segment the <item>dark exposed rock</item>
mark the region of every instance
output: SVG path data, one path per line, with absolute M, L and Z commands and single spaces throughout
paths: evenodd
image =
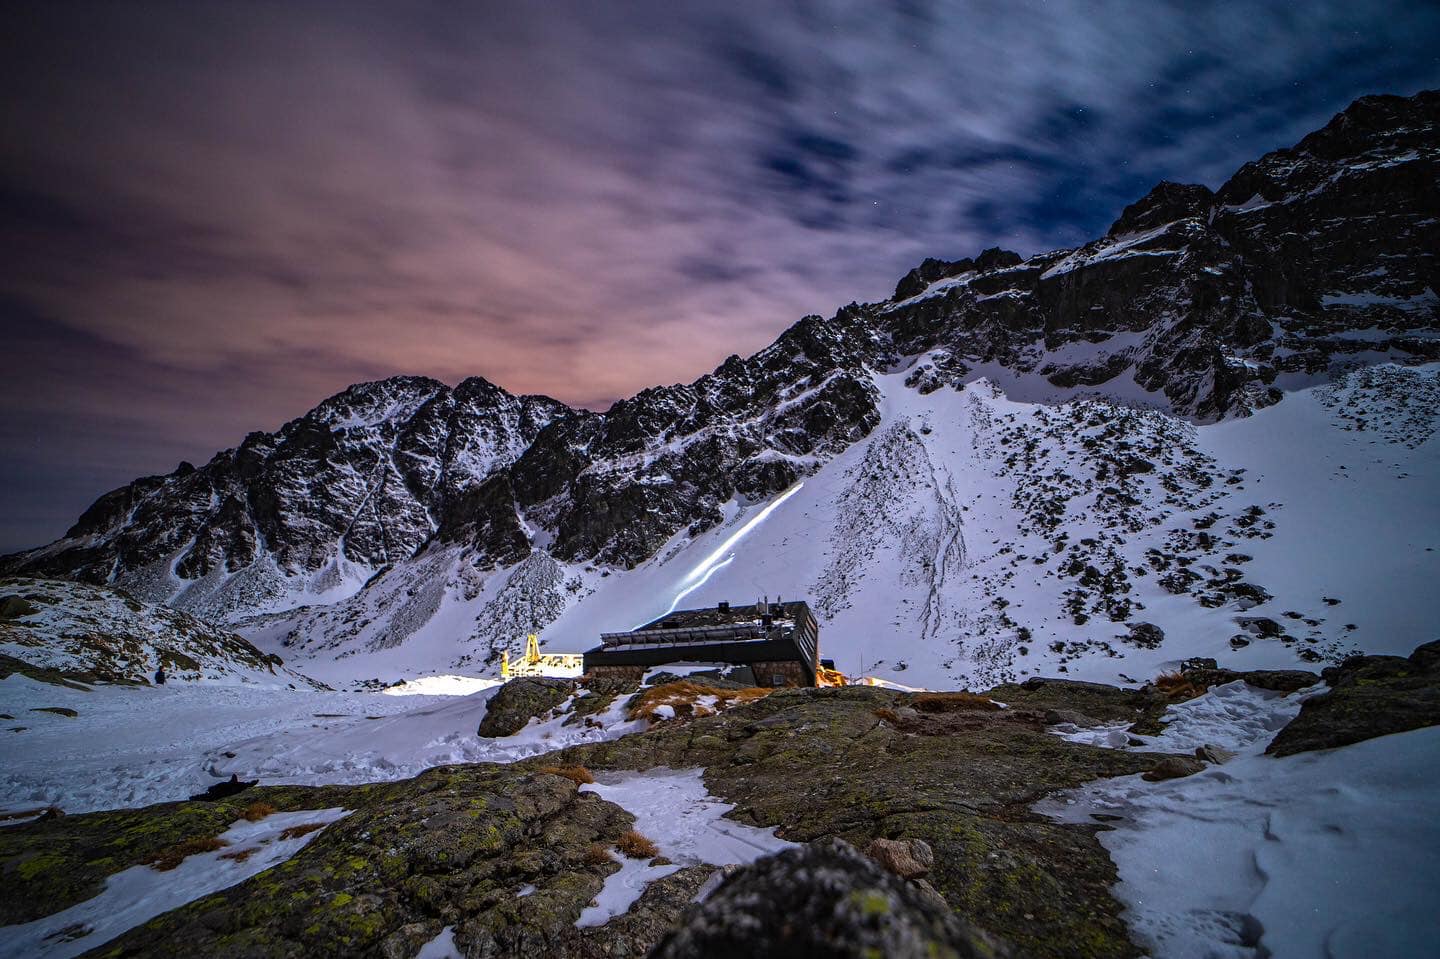
M 1289 693 L 1315 685 L 1321 679 L 1316 673 L 1300 670 L 1259 670 L 1241 671 L 1210 667 L 1185 670 L 1186 678 L 1199 686 L 1210 687 L 1241 680 L 1254 687 L 1273 691 Z
M 899 959 L 938 959 L 942 957 L 994 957 L 1011 955 L 1009 949 L 935 903 L 907 883 L 883 871 L 844 841 L 831 839 L 769 857 L 735 872 L 651 953 L 657 959 L 729 959 L 734 956 L 777 957 L 813 956 L 854 957 L 884 956 Z
M 1357 655 L 1321 672 L 1330 690 L 1304 700 L 1300 714 L 1278 734 L 1265 751 L 1278 756 L 1341 746 L 1385 735 L 1440 724 L 1440 640 L 1419 646 L 1409 657 Z
M 928 258 L 902 278 L 897 285 L 894 296 L 894 300 L 903 300 L 923 292 L 931 284 L 941 279 L 961 274 L 976 267 L 974 261 L 968 258 L 955 261 L 945 261 L 932 258 Z
M 211 802 L 231 797 L 258 785 L 258 780 L 240 781 L 237 774 L 232 774 L 229 780 L 213 784 L 202 793 L 189 797 L 193 801 Z
M 1128 206 L 1107 232 L 1111 236 L 1144 231 L 1183 219 L 1208 216 L 1214 195 L 1206 186 L 1194 184 L 1180 184 L 1163 180 L 1140 200 Z
M 1129 632 L 1124 638 L 1127 643 L 1147 649 L 1156 649 L 1163 643 L 1165 634 L 1161 628 L 1151 623 L 1140 622 L 1129 624 Z
M 1205 763 L 1198 758 L 1184 757 L 1167 757 L 1159 762 L 1141 777 L 1147 781 L 1155 782 L 1186 777 L 1202 771 L 1205 767 Z
M 497 737 L 513 735 L 535 718 L 543 716 L 575 692 L 577 684 L 570 680 L 540 677 L 523 677 L 510 680 L 495 693 L 488 702 L 486 711 L 476 734 L 485 737 Z

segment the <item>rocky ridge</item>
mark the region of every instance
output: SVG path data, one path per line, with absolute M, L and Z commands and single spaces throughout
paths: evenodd
M 491 571 L 505 569 L 514 595 L 479 617 L 511 632 L 547 622 L 583 585 L 570 570 L 634 568 L 678 535 L 715 526 L 727 505 L 770 498 L 873 432 L 882 422 L 877 374 L 908 367 L 908 387 L 922 394 L 986 377 L 1016 397 L 1052 402 L 1096 393 L 1198 422 L 1234 416 L 1277 402 L 1286 389 L 1323 382 L 1354 365 L 1440 358 L 1436 249 L 1440 244 L 1440 93 L 1363 98 L 1299 144 L 1247 164 L 1218 191 L 1166 183 L 1126 209 L 1105 236 L 1081 247 L 1024 258 L 999 249 L 959 261 L 926 260 L 882 303 L 846 306 L 829 319 L 807 316 L 752 358 L 733 357 L 695 383 L 648 389 L 601 414 L 569 409 L 544 397 L 515 397 L 480 379 L 455 387 L 409 376 L 353 387 L 273 434 L 254 434 L 202 467 L 136 481 L 99 499 L 60 542 L 0 560 L 0 569 L 120 584 L 138 595 L 221 619 L 342 600 L 371 582 L 386 585 L 385 645 L 437 608 L 440 570 L 467 596 L 479 596 Z M 1077 614 L 1114 613 L 1082 586 Z M 346 610 L 340 617 L 373 621 L 375 610 Z M 1113 402 L 1094 411 L 1103 420 L 1115 416 Z M 1225 595 L 1223 580 L 1204 588 Z
M 181 611 L 141 601 L 118 589 L 66 581 L 10 577 L 0 578 L 0 678 L 12 672 L 66 685 L 102 683 L 149 684 L 162 665 L 170 682 L 241 683 L 304 688 L 326 688 L 310 678 L 285 667 L 279 656 L 263 653 L 241 637 Z

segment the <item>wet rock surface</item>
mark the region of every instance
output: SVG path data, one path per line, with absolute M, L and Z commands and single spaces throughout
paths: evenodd
M 1280 757 L 1312 750 L 1332 748 L 1421 727 L 1440 724 L 1440 639 L 1418 647 L 1410 656 L 1353 656 L 1338 666 L 1325 669 L 1322 675 L 1329 689 L 1304 701 L 1299 716 L 1279 732 L 1266 751 Z

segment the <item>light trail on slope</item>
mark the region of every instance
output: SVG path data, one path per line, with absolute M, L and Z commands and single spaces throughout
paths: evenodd
M 667 615 L 675 610 L 683 598 L 701 587 L 718 570 L 729 564 L 734 558 L 733 547 L 760 524 L 781 505 L 803 487 L 805 483 L 801 482 L 791 487 L 749 520 L 700 563 L 692 569 L 680 583 L 682 589 L 676 595 L 663 615 Z

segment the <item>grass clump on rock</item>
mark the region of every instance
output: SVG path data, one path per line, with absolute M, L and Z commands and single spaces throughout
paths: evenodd
M 226 841 L 214 836 L 193 837 L 157 851 L 147 860 L 147 864 L 159 871 L 168 871 L 177 868 L 185 858 L 195 854 L 214 851 L 229 845 Z
M 630 858 L 639 859 L 649 859 L 658 855 L 659 851 L 655 843 L 638 831 L 633 829 L 626 832 L 617 842 L 617 847 L 621 853 Z
M 627 716 L 628 720 L 651 720 L 712 715 L 734 706 L 762 699 L 772 693 L 773 689 L 756 687 L 727 688 L 713 687 L 695 681 L 683 679 L 644 689 L 630 701 Z
M 276 807 L 269 802 L 253 802 L 246 806 L 241 815 L 246 821 L 253 822 L 257 822 L 276 812 Z
M 581 765 L 573 765 L 571 766 L 547 766 L 540 769 L 539 773 L 559 776 L 570 780 L 578 785 L 590 784 L 596 782 L 589 769 Z
M 1176 702 L 1193 699 L 1205 693 L 1209 687 L 1180 672 L 1169 672 L 1158 675 L 1152 684 L 1158 689 L 1169 699 Z

